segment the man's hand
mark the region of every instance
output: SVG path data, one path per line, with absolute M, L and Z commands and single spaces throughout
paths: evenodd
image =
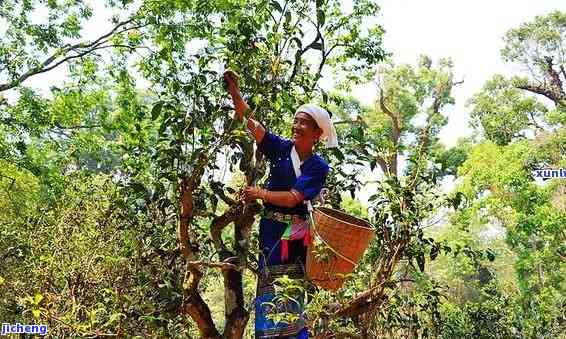
M 244 117 L 244 113 L 249 109 L 249 107 L 242 97 L 240 92 L 239 85 L 238 77 L 233 71 L 227 70 L 229 71 L 225 71 L 223 76 L 226 86 L 234 104 L 236 112 L 236 118 L 241 121 L 242 121 Z
M 257 187 L 256 187 L 249 186 L 244 188 L 243 193 L 244 200 L 247 202 L 251 202 L 256 200 L 259 199 L 264 199 L 265 195 L 265 190 Z
M 223 76 L 228 90 L 230 94 L 234 97 L 234 96 L 239 94 L 239 82 L 238 77 L 233 71 L 229 70 L 224 72 Z

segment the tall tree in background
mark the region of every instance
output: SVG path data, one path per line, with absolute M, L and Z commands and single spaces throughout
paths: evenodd
M 566 187 L 562 179 L 551 179 L 543 183 L 533 180 L 535 169 L 566 167 L 565 126 L 566 108 L 564 98 L 566 75 L 564 70 L 566 66 L 565 51 L 566 13 L 553 12 L 509 31 L 505 37 L 502 55 L 505 60 L 522 66 L 526 73 L 507 79 L 497 74 L 470 102 L 473 106 L 472 119 L 487 139 L 472 150 L 468 159 L 458 171 L 463 179 L 461 190 L 472 203 L 469 215 L 479 218 L 488 224 L 495 223 L 504 226 L 507 244 L 517 255 L 515 266 L 519 290 L 516 307 L 517 312 L 512 315 L 514 325 L 524 336 L 553 336 L 564 330 L 564 286 L 566 239 L 566 212 L 563 199 Z
M 453 79 L 452 64 L 449 60 L 440 60 L 436 66 L 428 56 L 422 56 L 417 65 L 391 65 L 381 68 L 378 100 L 374 109 L 366 111 L 348 101 L 338 100 L 335 109 L 348 117 L 348 112 L 354 110 L 359 118 L 350 115 L 348 125 L 338 128 L 345 143 L 340 154 L 351 167 L 338 170 L 337 180 L 341 183 L 335 188 L 350 187 L 353 195 L 357 187 L 365 186 L 361 172 L 368 168 L 379 169 L 384 179 L 378 182 L 377 192 L 370 197 L 374 223 L 377 227 L 377 237 L 361 267 L 359 279 L 370 281 L 369 288 L 364 284 L 354 283 L 337 296 L 337 302 L 342 305 L 334 310 L 333 316 L 339 325 L 342 317 L 353 318 L 360 336 L 400 335 L 396 331 L 397 321 L 402 322 L 402 314 L 385 311 L 395 309 L 393 302 L 397 297 L 407 269 L 424 270 L 427 253 L 433 261 L 439 253 L 444 251 L 446 246 L 424 236 L 424 229 L 437 222 L 437 211 L 446 201 L 438 189 L 438 182 L 446 173 L 442 170 L 438 156 L 438 133 L 448 120 L 442 113 L 446 107 L 454 102 L 451 94 L 452 90 L 459 82 Z M 429 308 L 428 314 L 435 318 L 433 310 L 438 302 L 438 286 L 430 285 L 425 292 L 429 302 L 422 304 L 422 309 Z M 408 164 L 404 169 L 400 165 L 405 158 Z M 435 319 L 419 319 L 424 323 L 428 321 L 434 323 Z M 344 295 L 355 296 L 349 301 Z M 408 265 L 398 265 L 402 261 Z

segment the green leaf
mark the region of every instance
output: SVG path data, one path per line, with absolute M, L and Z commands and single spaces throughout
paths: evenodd
M 434 244 L 431 249 L 430 255 L 430 259 L 433 260 L 438 256 L 439 250 L 439 246 L 436 244 Z
M 321 92 L 322 92 L 323 103 L 327 104 L 328 102 L 328 93 L 326 91 L 322 90 Z
M 435 297 L 439 297 L 441 295 L 440 292 L 439 292 L 436 290 L 431 290 L 429 293 L 429 295 L 431 295 Z
M 323 48 L 323 47 L 322 43 L 318 42 L 316 42 L 310 45 L 310 47 L 314 49 L 321 50 L 322 52 Z
M 271 6 L 277 10 L 277 11 L 282 12 L 283 10 L 280 4 L 276 1 L 271 1 L 270 4 Z
M 288 25 L 289 25 L 290 22 L 292 18 L 291 12 L 289 11 L 288 10 L 285 14 L 285 23 L 283 24 Z
M 43 300 L 43 296 L 39 293 L 36 293 L 34 297 L 33 302 L 36 306 L 37 305 Z
M 163 106 L 163 102 L 162 101 L 158 101 L 153 107 L 151 113 L 151 118 L 152 120 L 156 120 L 159 116 L 162 110 Z
M 130 185 L 130 186 L 132 190 L 136 193 L 145 193 L 146 191 L 145 186 L 142 184 L 138 182 L 135 182 Z
M 319 26 L 320 27 L 322 27 L 325 23 L 325 12 L 323 10 L 319 9 L 318 11 L 317 9 L 317 18 Z
M 489 261 L 494 261 L 495 259 L 495 254 L 491 249 L 487 249 L 486 254 L 487 257 Z
M 344 155 L 341 150 L 340 150 L 337 148 L 332 148 L 331 151 L 334 156 L 340 161 L 343 161 L 345 159 Z
M 419 253 L 416 259 L 419 269 L 422 272 L 424 272 L 425 266 L 425 258 L 423 252 Z

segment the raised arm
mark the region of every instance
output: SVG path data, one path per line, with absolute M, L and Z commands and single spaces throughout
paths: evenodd
M 243 98 L 240 92 L 238 78 L 234 72 L 230 71 L 226 71 L 224 74 L 224 80 L 227 86 L 228 91 L 232 99 L 235 108 L 236 114 L 235 118 L 241 121 L 245 118 L 245 113 L 249 110 L 249 106 Z M 266 132 L 265 128 L 254 119 L 252 118 L 247 118 L 247 126 L 250 131 L 254 137 L 255 141 L 259 144 L 263 139 Z

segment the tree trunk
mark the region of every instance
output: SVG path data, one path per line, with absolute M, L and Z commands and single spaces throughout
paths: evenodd
M 235 229 L 234 227 L 235 237 L 234 248 L 236 253 L 236 257 L 234 257 L 235 263 L 241 270 L 223 270 L 224 283 L 225 289 L 225 318 L 226 324 L 224 332 L 224 338 L 229 339 L 239 339 L 243 337 L 250 313 L 245 309 L 245 305 L 243 289 L 243 273 L 247 265 L 247 256 L 250 232 L 255 219 L 255 215 L 260 212 L 261 206 L 257 203 L 253 203 L 244 205 L 243 214 L 235 222 Z M 224 261 L 230 258 L 220 258 Z M 227 255 L 227 252 L 222 255 Z

